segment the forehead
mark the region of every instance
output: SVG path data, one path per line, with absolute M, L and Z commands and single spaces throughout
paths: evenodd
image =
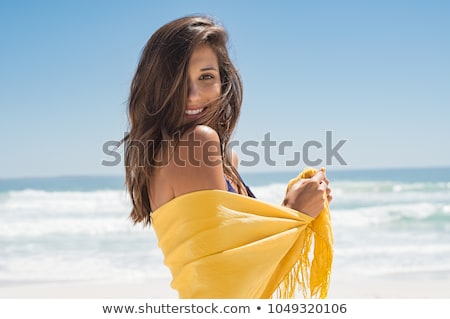
M 189 67 L 193 67 L 192 68 L 208 66 L 213 67 L 218 67 L 218 59 L 216 54 L 212 48 L 212 47 L 206 44 L 202 44 L 195 48 L 190 58 L 189 63 Z

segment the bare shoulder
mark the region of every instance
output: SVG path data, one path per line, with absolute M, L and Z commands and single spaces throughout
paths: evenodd
M 216 145 L 220 148 L 220 139 L 218 134 L 215 130 L 208 126 L 204 125 L 196 125 L 192 131 L 186 133 L 182 136 L 180 140 L 184 142 L 191 142 L 193 141 L 196 145 L 200 144 L 204 145 L 205 143 L 208 148 L 208 145 Z
M 226 190 L 222 161 L 220 142 L 219 136 L 215 130 L 207 126 L 199 125 L 181 137 L 178 144 L 173 151 L 173 155 L 169 164 L 170 168 L 169 176 L 174 191 L 174 195 L 176 196 L 195 191 L 209 189 L 217 189 Z
M 184 134 L 181 138 L 174 154 L 175 155 L 179 155 L 179 158 L 182 159 L 179 166 L 194 167 L 204 166 L 209 167 L 222 167 L 222 160 L 219 134 L 213 129 L 205 125 L 197 125 L 193 130 Z M 177 159 L 174 155 L 174 159 Z

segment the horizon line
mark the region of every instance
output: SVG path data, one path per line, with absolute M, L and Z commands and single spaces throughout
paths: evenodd
M 126 173 L 118 174 L 100 174 L 96 173 L 94 174 L 63 174 L 45 175 L 0 177 L 0 181 L 10 180 L 31 179 L 45 179 L 68 178 L 124 178 Z M 433 170 L 442 169 L 450 169 L 450 165 L 446 166 L 442 165 L 436 166 L 416 166 L 404 167 L 406 166 L 398 167 L 393 166 L 389 167 L 373 167 L 341 168 L 343 167 L 337 169 L 333 168 L 329 168 L 325 167 L 327 171 L 339 172 L 350 171 L 378 171 L 401 170 L 422 170 L 435 169 Z M 257 174 L 265 174 L 288 173 L 299 172 L 299 169 L 288 169 L 284 168 L 277 170 L 272 169 L 266 170 L 243 170 L 238 173 L 248 175 Z M 312 167 L 318 169 L 321 167 Z

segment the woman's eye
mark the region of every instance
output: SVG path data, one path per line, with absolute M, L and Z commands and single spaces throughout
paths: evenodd
M 200 80 L 207 80 L 214 79 L 214 76 L 210 74 L 205 74 L 200 76 Z

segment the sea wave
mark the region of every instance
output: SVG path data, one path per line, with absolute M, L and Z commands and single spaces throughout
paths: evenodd
M 33 216 L 45 217 L 49 216 L 68 217 L 75 215 L 79 216 L 89 214 L 95 216 L 99 214 L 120 215 L 129 211 L 131 207 L 129 197 L 124 191 L 112 190 L 100 190 L 87 192 L 75 191 L 56 192 L 39 190 L 23 190 L 21 191 L 8 191 L 0 200 L 0 216 L 7 216 L 11 218 L 23 218 Z
M 392 204 L 361 207 L 349 209 L 334 209 L 332 216 L 333 224 L 348 227 L 355 227 L 379 225 L 394 226 L 423 226 L 450 227 L 450 212 L 447 205 L 441 204 L 437 204 L 426 202 L 419 202 L 407 204 Z
M 0 193 L 0 256 L 0 281 L 110 280 L 115 277 L 140 278 L 150 275 L 158 277 L 171 276 L 164 266 L 154 231 L 133 225 L 129 217 L 131 203 L 127 193 L 123 189 L 111 190 L 101 189 L 86 191 L 56 191 L 33 189 L 4 191 Z M 411 183 L 391 181 L 337 181 L 331 183 L 332 193 L 334 198 L 330 205 L 335 243 L 335 259 L 334 264 L 338 267 L 369 275 L 421 272 L 435 273 L 450 271 L 450 182 L 415 182 Z M 281 204 L 287 187 L 284 183 L 268 183 L 262 186 L 251 187 L 257 198 L 275 204 Z

